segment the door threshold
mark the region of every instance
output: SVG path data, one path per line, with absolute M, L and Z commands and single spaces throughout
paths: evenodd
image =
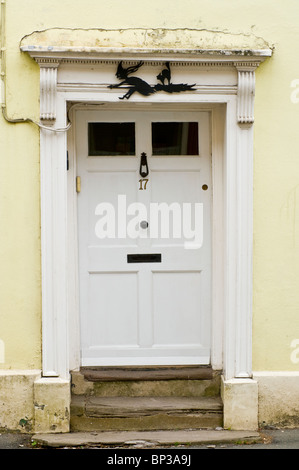
M 93 382 L 100 381 L 123 381 L 146 380 L 211 380 L 213 377 L 213 370 L 211 366 L 207 365 L 197 365 L 195 366 L 133 366 L 105 367 L 101 366 L 97 367 L 81 367 L 80 370 L 85 379 Z

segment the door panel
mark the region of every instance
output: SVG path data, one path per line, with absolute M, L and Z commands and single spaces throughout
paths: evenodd
M 209 115 L 205 112 L 186 112 L 80 111 L 76 120 L 76 141 L 78 174 L 81 178 L 81 191 L 78 195 L 78 216 L 81 340 L 82 365 L 208 364 L 210 359 L 210 274 L 211 258 L 210 226 L 211 208 L 211 167 L 209 125 Z M 128 255 L 159 254 L 162 260 L 147 262 L 128 262 Z M 149 173 L 145 179 L 139 173 L 142 152 L 146 154 Z M 119 124 L 129 124 L 126 138 L 125 126 Z
M 89 213 L 88 219 L 89 223 L 89 230 L 88 230 L 90 246 L 99 246 L 99 240 L 101 240 L 100 246 L 121 245 L 132 244 L 132 240 L 127 237 L 113 237 L 113 233 L 122 235 L 123 227 L 121 213 L 119 218 L 117 217 L 118 199 L 118 195 L 125 195 L 126 204 L 131 204 L 135 202 L 137 197 L 136 180 L 136 171 L 129 171 L 93 171 L 88 173 L 86 180 L 88 191 L 88 200 L 87 209 Z M 108 224 L 108 216 L 115 212 L 115 224 Z M 81 186 L 83 192 L 84 190 L 83 185 L 81 176 Z
M 154 292 L 153 306 L 154 344 L 166 346 L 170 345 L 182 347 L 201 346 L 200 341 L 199 333 L 201 329 L 200 320 L 202 315 L 201 302 L 201 272 L 159 272 L 153 273 L 153 294 Z M 190 307 L 186 308 L 187 304 Z
M 91 273 L 89 276 L 88 296 L 89 300 L 89 308 L 87 312 L 90 337 L 84 347 L 93 349 L 101 345 L 102 347 L 113 346 L 138 346 L 138 313 L 137 304 L 138 292 L 137 288 L 138 284 L 137 273 L 116 273 Z M 120 303 L 122 306 L 121 313 L 119 309 Z M 118 292 L 116 296 L 110 294 Z M 129 323 L 130 328 L 126 329 Z M 122 289 L 118 289 L 121 284 Z M 124 331 L 128 332 L 124 336 Z

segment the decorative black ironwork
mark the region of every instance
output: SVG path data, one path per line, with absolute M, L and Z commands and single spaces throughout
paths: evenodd
M 169 93 L 175 93 L 193 90 L 195 85 L 196 84 L 190 85 L 182 83 L 178 84 L 173 84 L 171 81 L 171 71 L 169 62 L 165 62 L 165 67 L 156 77 L 161 83 L 151 86 L 144 80 L 135 76 L 129 76 L 137 71 L 144 63 L 142 60 L 137 65 L 124 68 L 121 61 L 118 66 L 116 76 L 121 82 L 113 85 L 109 85 L 109 89 L 118 88 L 128 88 L 128 92 L 118 99 L 128 99 L 136 92 L 137 92 L 144 96 L 148 96 L 157 92 L 162 91 Z
M 162 70 L 160 74 L 155 77 L 160 81 L 161 81 L 164 86 L 165 80 L 167 80 L 169 86 L 171 83 L 171 74 L 169 61 L 165 63 L 166 68 Z

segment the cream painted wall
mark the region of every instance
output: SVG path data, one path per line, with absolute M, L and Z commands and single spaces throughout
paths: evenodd
M 141 28 L 194 29 L 206 32 L 222 32 L 222 39 L 228 47 L 230 42 L 250 38 L 275 47 L 274 55 L 257 69 L 254 153 L 254 287 L 253 310 L 253 365 L 255 370 L 298 370 L 299 365 L 291 361 L 291 342 L 299 336 L 299 216 L 298 212 L 299 170 L 299 104 L 291 102 L 291 82 L 299 76 L 299 0 L 187 0 L 166 0 L 136 1 L 110 0 L 106 2 L 95 0 L 50 0 L 7 0 L 7 109 L 9 116 L 38 118 L 39 67 L 28 57 L 19 52 L 20 39 L 34 31 L 52 28 L 89 28 L 114 29 Z M 0 368 L 40 368 L 41 317 L 40 276 L 39 162 L 39 132 L 32 124 L 7 124 L 0 116 L 0 202 L 2 229 L 0 233 L 0 338 L 5 344 L 5 361 Z

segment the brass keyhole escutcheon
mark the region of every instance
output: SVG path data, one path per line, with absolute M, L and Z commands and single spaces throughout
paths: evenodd
M 202 188 L 205 192 L 208 188 L 208 185 L 207 184 L 203 184 L 202 187 Z

